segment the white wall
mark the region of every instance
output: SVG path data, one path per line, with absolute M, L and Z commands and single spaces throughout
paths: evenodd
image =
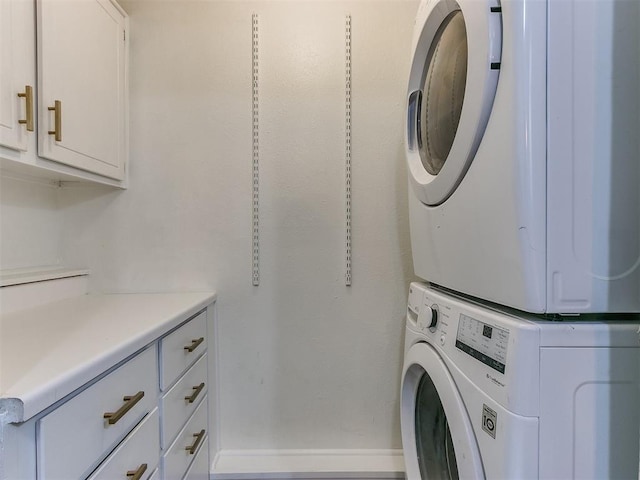
M 0 270 L 26 268 L 59 264 L 62 252 L 62 215 L 58 201 L 59 187 L 45 180 L 25 176 L 3 171 L 0 174 Z
M 131 17 L 131 154 L 130 189 L 122 192 L 94 188 L 75 188 L 64 192 L 66 262 L 90 267 L 93 291 L 155 291 L 216 289 L 219 294 L 221 436 L 222 448 L 400 448 L 398 394 L 407 288 L 412 275 L 402 140 L 406 78 L 416 1 L 225 1 L 131 1 L 124 4 Z M 260 129 L 261 137 L 260 260 L 261 286 L 251 286 L 251 13 L 260 14 Z M 353 287 L 344 286 L 344 22 L 346 13 L 353 16 Z

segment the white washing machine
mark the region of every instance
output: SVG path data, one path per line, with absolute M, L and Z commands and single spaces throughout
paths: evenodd
M 579 321 L 540 321 L 520 317 L 413 283 L 410 287 L 406 328 L 405 358 L 401 391 L 401 422 L 403 446 L 408 480 L 447 479 L 637 479 L 639 443 L 639 359 L 638 318 L 623 317 L 621 322 Z
M 410 221 L 415 273 L 421 278 L 459 292 L 525 311 L 541 313 L 640 312 L 640 94 L 640 2 L 625 0 L 427 0 L 420 5 L 414 30 L 412 67 L 409 80 L 406 149 L 410 182 Z

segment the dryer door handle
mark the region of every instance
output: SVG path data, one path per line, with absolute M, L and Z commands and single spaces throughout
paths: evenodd
M 407 125 L 408 145 L 410 150 L 422 149 L 421 126 L 421 114 L 422 92 L 421 90 L 416 90 L 409 95 L 408 108 L 408 114 Z

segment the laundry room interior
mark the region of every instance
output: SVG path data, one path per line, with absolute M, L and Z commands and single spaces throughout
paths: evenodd
M 640 229 L 639 158 L 640 6 L 628 0 L 590 1 L 583 17 L 577 0 L 555 11 L 535 0 L 381 0 L 1 0 L 0 205 L 0 479 L 232 479 L 638 478 L 640 455 Z M 435 169 L 453 178 L 448 188 L 427 165 L 439 142 L 461 158 Z M 567 18 L 575 22 L 573 41 L 594 38 L 577 49 L 558 32 Z M 552 437 L 577 455 L 558 460 L 546 440 Z M 573 414 L 580 421 L 552 432 L 547 425 Z M 463 13 L 467 28 L 447 36 L 457 11 Z M 454 125 L 431 131 L 432 114 Z M 430 379 L 424 358 L 443 368 Z M 605 65 L 609 74 L 585 76 L 584 72 Z M 557 366 L 570 380 L 564 386 L 552 372 Z M 604 420 L 581 420 L 605 410 Z M 552 83 L 553 70 L 567 82 Z

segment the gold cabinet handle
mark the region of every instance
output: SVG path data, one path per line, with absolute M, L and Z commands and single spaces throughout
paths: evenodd
M 203 439 L 205 434 L 205 430 L 203 428 L 199 433 L 195 434 L 193 434 L 193 437 L 197 437 L 194 443 L 190 446 L 185 447 L 185 451 L 186 450 L 192 455 L 195 453 L 202 440 Z
M 62 122 L 61 101 L 55 100 L 54 107 L 48 107 L 48 111 L 54 111 L 54 130 L 47 131 L 49 135 L 55 135 L 55 141 L 59 142 L 62 141 Z
M 104 414 L 104 418 L 108 420 L 108 424 L 111 425 L 115 424 L 130 410 L 144 397 L 144 391 L 140 391 L 133 396 L 127 396 L 123 397 L 124 404 L 115 412 L 108 412 Z
M 33 87 L 26 84 L 24 93 L 18 93 L 18 97 L 25 98 L 26 102 L 26 119 L 19 119 L 17 123 L 26 125 L 26 130 L 32 132 L 34 131 L 34 123 L 33 100 Z
M 194 351 L 204 340 L 204 337 L 200 337 L 200 338 L 192 340 L 192 341 L 191 345 L 186 346 L 185 345 L 184 350 L 186 350 L 190 353 Z
M 190 404 L 194 402 L 205 386 L 205 385 L 204 381 L 197 386 L 193 386 L 194 393 L 190 396 L 185 396 L 184 399 L 190 403 Z
M 127 477 L 131 477 L 131 480 L 140 480 L 147 469 L 147 465 L 148 464 L 144 463 L 140 465 L 137 470 L 133 471 L 127 471 L 126 475 Z

